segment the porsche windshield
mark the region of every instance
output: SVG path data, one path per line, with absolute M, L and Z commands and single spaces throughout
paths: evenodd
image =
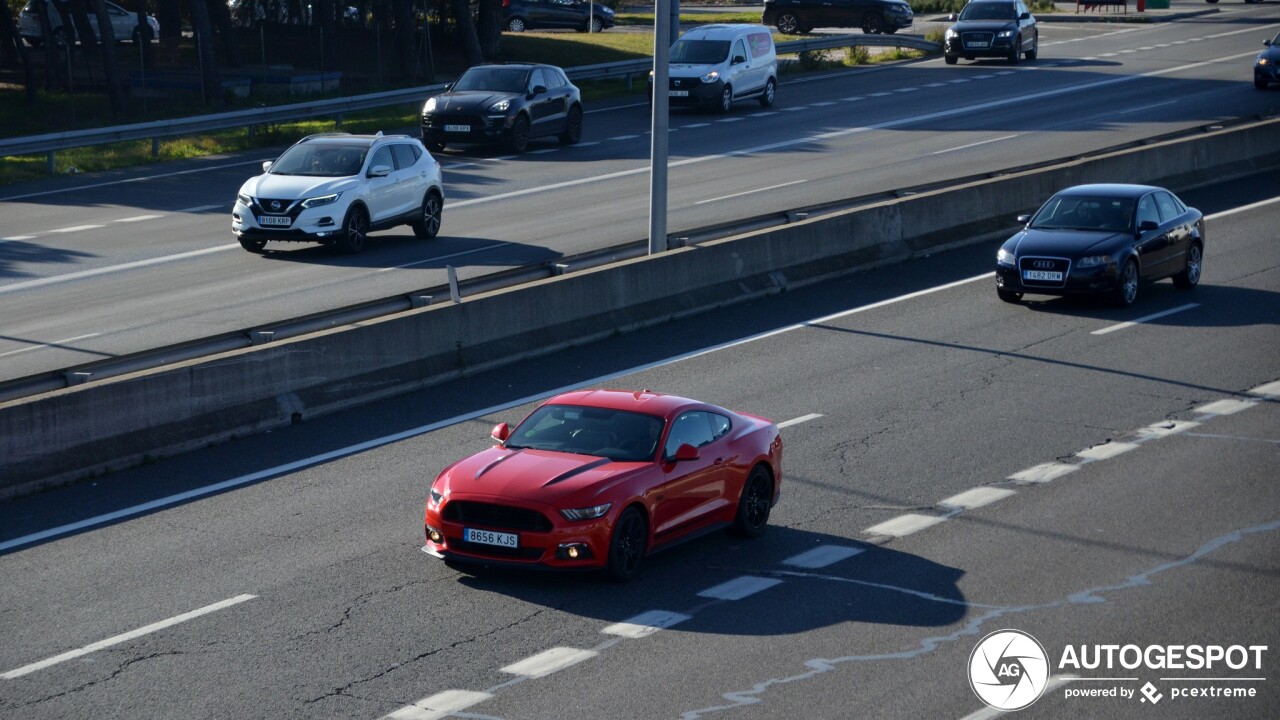
M 673 63 L 692 64 L 718 64 L 727 58 L 730 46 L 729 41 L 696 40 L 685 40 L 681 39 L 671 47 L 669 61 Z
M 645 461 L 655 457 L 664 422 L 661 418 L 628 411 L 566 405 L 545 405 L 536 410 L 513 431 L 505 443 L 505 448 L 549 450 L 605 457 L 617 461 Z
M 499 92 L 518 94 L 525 94 L 528 72 L 526 68 L 497 67 L 473 67 L 465 72 L 456 82 L 452 88 L 453 91 L 476 91 Z
M 1030 227 L 1036 229 L 1047 229 L 1120 232 L 1131 229 L 1134 210 L 1134 200 L 1130 198 L 1118 198 L 1094 196 L 1061 195 L 1051 198 L 1031 220 Z

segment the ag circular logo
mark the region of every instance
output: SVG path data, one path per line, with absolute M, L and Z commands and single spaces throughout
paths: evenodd
M 1047 653 L 1039 642 L 1029 634 L 1013 629 L 995 631 L 983 638 L 974 649 L 969 660 L 968 675 L 971 687 L 976 695 L 987 705 L 1002 711 L 1015 711 L 1029 706 L 1041 696 L 1048 682 L 1050 669 Z

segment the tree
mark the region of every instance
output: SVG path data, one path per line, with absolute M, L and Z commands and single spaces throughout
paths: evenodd
M 28 104 L 33 104 L 37 98 L 37 82 L 29 52 L 20 37 L 9 4 L 0 0 L 0 40 L 4 47 L 3 55 L 7 56 L 15 52 L 23 68 L 25 93 Z
M 113 118 L 117 118 L 125 113 L 126 106 L 123 92 L 119 77 L 118 67 L 115 49 L 115 39 L 114 30 L 104 0 L 92 0 L 98 25 L 98 29 L 101 40 L 101 53 L 106 81 L 110 107 Z M 93 42 L 92 33 L 81 41 Z
M 476 65 L 484 62 L 484 56 L 478 38 L 475 24 L 472 20 L 469 0 L 450 0 L 454 12 L 459 40 L 465 55 L 468 65 Z
M 154 32 L 147 18 L 147 4 L 145 0 L 139 0 L 136 16 L 136 32 L 139 39 L 138 47 L 141 57 L 141 64 L 144 69 L 151 69 L 153 65 L 153 56 L 151 42 L 154 38 Z
M 203 0 L 194 0 L 190 3 L 191 21 L 199 65 L 202 90 L 202 98 L 205 104 L 222 105 L 224 101 L 213 40 L 207 2 Z
M 229 7 L 224 0 L 207 0 L 211 23 L 218 37 L 218 44 L 221 51 L 222 62 L 228 67 L 237 68 L 241 66 L 238 48 Z
M 478 38 L 484 57 L 489 60 L 502 60 L 501 40 L 503 19 L 502 0 L 479 0 L 478 25 L 477 30 Z

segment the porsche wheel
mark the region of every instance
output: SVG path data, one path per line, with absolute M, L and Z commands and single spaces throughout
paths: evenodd
M 781 33 L 788 35 L 800 34 L 802 32 L 800 20 L 794 13 L 788 12 L 784 12 L 777 17 L 776 26 Z
M 636 573 L 644 557 L 647 545 L 647 529 L 645 519 L 637 508 L 631 507 L 623 511 L 615 525 L 608 553 L 607 573 L 610 579 L 616 582 L 624 582 L 631 579 Z
M 769 472 L 762 466 L 757 466 L 752 471 L 744 484 L 733 526 L 734 533 L 741 536 L 753 538 L 762 535 L 766 529 L 772 505 L 773 493 L 773 485 Z
M 583 114 L 581 109 L 575 105 L 570 110 L 567 117 L 565 128 L 558 138 L 561 144 L 570 145 L 578 143 L 581 139 L 583 130 Z
M 530 126 L 529 121 L 523 114 L 517 116 L 512 125 L 507 141 L 507 146 L 510 151 L 517 154 L 523 153 L 527 147 L 529 139 Z

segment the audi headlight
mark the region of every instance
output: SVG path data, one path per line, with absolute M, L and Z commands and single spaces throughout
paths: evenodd
M 585 508 L 573 509 L 562 509 L 560 512 L 565 518 L 571 521 L 576 521 L 594 519 L 598 518 L 606 514 L 613 503 L 605 503 L 600 505 Z
M 706 83 L 714 83 L 719 79 L 719 75 L 718 71 L 712 71 L 701 77 L 701 82 Z
M 1002 38 L 1008 38 L 1013 36 L 1014 31 L 1010 29 L 1006 29 L 998 32 L 997 37 Z
M 488 112 L 497 113 L 504 113 L 509 110 L 511 103 L 509 99 L 504 99 L 492 105 L 488 110 Z
M 1109 255 L 1096 255 L 1094 256 L 1087 256 L 1080 259 L 1077 263 L 1077 267 L 1084 268 L 1102 266 L 1108 265 L 1112 263 L 1112 257 Z
M 959 35 L 954 29 L 948 28 L 944 34 L 945 39 L 950 40 L 955 38 Z
M 437 104 L 437 99 L 434 97 L 428 99 L 424 105 L 422 112 L 426 115 L 435 111 Z
M 336 193 L 313 198 L 308 198 L 301 203 L 302 207 L 310 209 L 327 205 L 334 203 L 340 197 L 341 193 Z
M 246 194 L 240 193 L 237 196 L 237 201 L 246 206 L 252 206 L 253 202 L 251 197 Z
M 1003 248 L 998 250 L 997 259 L 998 264 L 1011 266 L 1015 265 L 1015 254 Z

